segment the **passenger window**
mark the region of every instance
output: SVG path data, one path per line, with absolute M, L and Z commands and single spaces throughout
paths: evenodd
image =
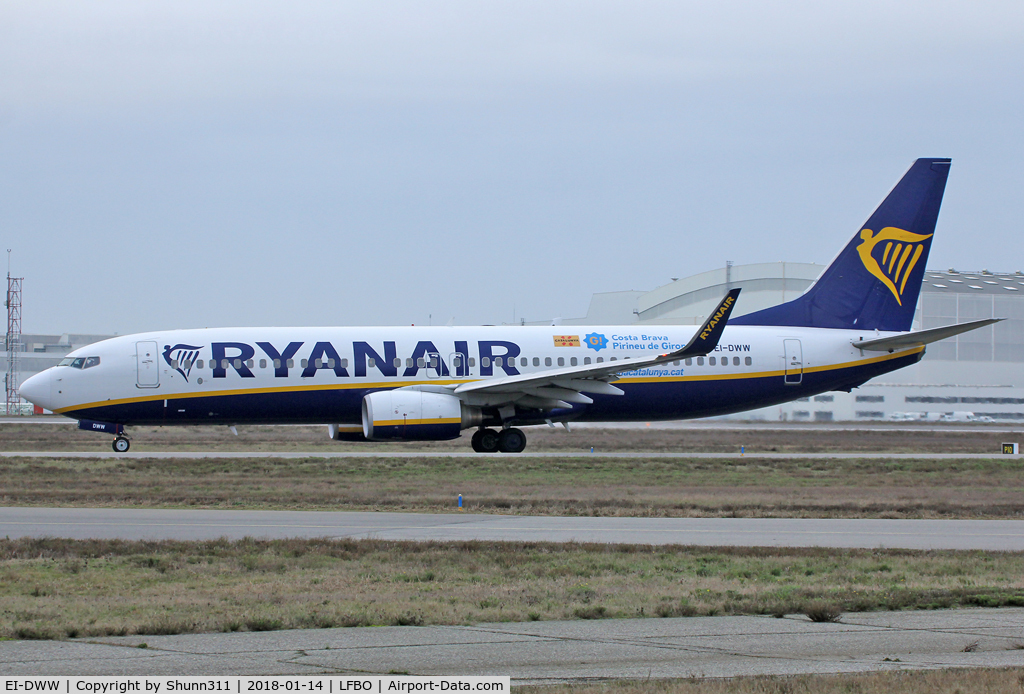
M 401 367 L 402 363 L 402 362 L 401 358 L 395 357 L 393 361 L 393 365 L 396 369 Z
M 418 368 L 424 368 L 426 365 L 425 359 L 421 357 L 417 359 L 417 364 Z
M 229 360 L 227 359 L 222 359 L 221 362 L 221 368 L 226 370 L 229 366 Z
M 300 364 L 301 368 L 307 368 L 308 363 L 307 359 L 301 359 Z
M 430 367 L 436 369 L 439 367 L 439 357 L 435 355 L 430 358 Z
M 171 362 L 171 368 L 173 369 L 177 369 L 178 367 L 178 360 L 176 359 L 172 359 Z
M 729 358 L 727 357 L 723 357 L 721 361 L 722 365 L 727 367 L 729 364 Z
M 692 364 L 692 358 L 686 358 L 685 361 L 685 365 L 687 366 L 691 366 Z
M 348 367 L 348 360 L 344 358 L 341 361 L 340 365 L 343 369 Z
M 197 368 L 199 369 L 203 369 L 204 367 L 204 360 L 198 360 L 197 364 Z
M 596 359 L 596 363 L 603 363 L 604 360 L 603 357 L 597 357 Z
M 536 366 L 540 366 L 540 361 L 539 357 L 534 357 L 533 360 L 533 366 L 538 367 Z
M 617 361 L 617 357 L 610 357 L 610 361 Z
M 520 362 L 520 366 L 525 367 L 528 365 L 528 359 L 525 357 L 521 357 Z
M 708 361 L 709 365 L 714 366 L 717 364 L 716 357 L 709 357 Z
M 335 361 L 333 358 L 329 358 L 327 363 L 328 367 L 329 368 L 334 369 L 335 367 Z
M 242 363 L 240 359 L 236 358 L 233 361 L 233 367 L 236 369 L 241 369 L 242 365 Z
M 287 367 L 290 368 L 294 368 L 294 360 L 292 359 L 288 359 L 287 362 Z M 302 360 L 302 365 L 304 369 L 305 366 L 305 360 Z
M 674 366 L 680 366 L 681 363 L 680 360 L 675 360 L 673 363 Z
M 740 365 L 740 361 L 739 357 L 734 357 L 733 360 L 733 364 L 734 366 L 738 366 Z
M 279 358 L 275 358 L 273 361 L 274 368 L 276 369 L 280 369 L 281 367 L 281 361 Z
M 261 369 L 265 369 L 267 366 L 267 360 L 265 359 L 261 359 L 259 363 L 260 370 Z
M 558 365 L 559 366 L 563 366 L 565 365 L 564 361 L 564 357 L 558 357 L 557 361 Z
M 704 358 L 702 357 L 698 357 L 697 360 L 697 365 L 700 366 L 704 365 Z
M 319 359 L 315 359 L 313 363 L 314 364 L 314 368 L 318 369 L 322 368 L 322 361 Z
M 192 362 L 188 360 L 186 360 L 183 365 L 184 369 L 188 370 L 193 366 Z
M 100 361 L 100 357 L 87 357 L 84 364 L 83 368 L 87 369 L 95 366 L 99 365 Z
M 503 365 L 503 359 L 502 357 L 498 357 L 494 359 L 494 365 L 497 367 L 502 367 Z
M 246 365 L 250 369 L 254 367 L 254 362 L 252 359 L 248 359 L 250 360 L 247 360 Z
M 406 368 L 412 368 L 413 364 L 413 359 L 410 357 L 406 359 Z
M 368 368 L 375 368 L 375 359 L 371 357 L 370 357 L 368 358 L 367 359 L 367 364 Z
M 452 364 L 453 368 L 459 368 L 462 362 L 461 359 L 461 355 L 456 354 L 456 355 L 452 357 Z
M 749 357 L 745 357 L 745 365 L 749 366 L 752 365 L 752 358 L 748 356 Z
M 591 358 L 589 357 L 585 357 L 584 360 L 584 365 L 588 365 L 591 364 Z
M 577 366 L 578 362 L 577 357 L 572 357 L 570 360 L 570 365 L 573 366 Z
M 473 357 L 469 357 L 469 367 L 475 367 L 476 365 L 476 359 Z
M 550 366 L 552 365 L 552 361 L 551 357 L 545 357 L 544 361 L 545 365 L 546 366 Z
M 485 368 L 490 366 L 490 358 L 484 356 L 481 360 L 481 366 Z

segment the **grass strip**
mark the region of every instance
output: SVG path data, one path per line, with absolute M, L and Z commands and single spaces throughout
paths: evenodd
M 730 679 L 706 679 L 698 677 L 684 679 L 635 682 L 594 683 L 550 686 L 530 686 L 516 689 L 524 694 L 851 694 L 933 694 L 937 693 L 960 694 L 1019 694 L 1024 688 L 1024 668 L 962 668 L 924 671 L 903 670 L 855 674 L 746 677 Z
M 665 547 L 588 544 L 464 542 L 456 543 L 297 539 L 276 541 L 134 542 L 111 540 L 0 540 L 0 635 L 11 638 L 42 638 L 382 625 L 466 624 L 509 621 L 749 614 L 785 615 L 830 607 L 841 612 L 981 606 L 1024 605 L 1024 553 L 930 551 Z
M 379 458 L 327 458 L 168 459 L 0 458 L 0 504 L 47 506 L 190 507 L 226 509 L 407 510 L 430 512 L 453 510 L 460 493 L 467 511 L 556 515 L 907 518 L 1018 518 L 1024 516 L 1024 468 L 1012 457 L 985 459 L 769 459 L 738 456 L 730 459 L 686 459 L 577 457 L 552 459 L 523 456 L 418 458 L 399 455 Z

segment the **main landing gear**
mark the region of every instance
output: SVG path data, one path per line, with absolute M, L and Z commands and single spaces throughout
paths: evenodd
M 485 453 L 501 452 L 506 453 L 520 453 L 526 448 L 526 436 L 520 429 L 514 428 L 503 429 L 499 432 L 488 428 L 481 428 L 474 433 L 471 442 L 474 451 Z
M 120 453 L 124 453 L 128 451 L 130 447 L 130 442 L 125 436 L 117 436 L 112 443 L 112 448 L 114 452 Z

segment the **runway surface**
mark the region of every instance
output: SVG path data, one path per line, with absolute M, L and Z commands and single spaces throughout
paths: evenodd
M 424 541 L 506 541 L 589 542 L 664 545 L 880 548 L 1024 551 L 1024 521 L 1000 520 L 660 518 L 521 516 L 452 513 L 442 514 L 363 512 L 187 510 L 169 509 L 109 509 L 0 507 L 0 537 L 61 537 L 77 539 L 184 540 L 305 537 L 360 538 Z
M 413 675 L 511 675 L 515 684 L 592 680 L 806 674 L 959 667 L 1003 667 L 1024 665 L 1024 608 L 921 612 L 886 612 L 847 614 L 840 623 L 812 623 L 804 617 L 719 617 L 485 624 L 469 627 L 382 627 L 223 634 L 113 637 L 59 641 L 0 641 L 0 670 L 9 675 L 266 675 L 406 672 Z M 969 644 L 977 644 L 972 652 L 963 652 Z
M 377 451 L 344 451 L 276 452 L 186 451 L 167 451 L 116 453 L 112 451 L 14 452 L 0 452 L 0 458 L 32 457 L 37 458 L 136 459 L 243 459 L 266 458 L 288 459 L 375 458 L 441 458 L 508 457 L 553 459 L 596 457 L 626 459 L 720 459 L 733 460 L 738 458 L 791 460 L 796 459 L 828 459 L 931 460 L 992 459 L 1005 457 L 997 451 L 989 453 L 885 453 L 863 452 L 826 452 L 804 453 L 778 452 L 746 453 L 741 456 L 740 451 L 729 453 L 671 452 L 630 452 L 546 451 L 511 454 L 496 453 L 486 454 L 467 451 L 449 452 L 427 451 L 407 451 L 383 448 Z

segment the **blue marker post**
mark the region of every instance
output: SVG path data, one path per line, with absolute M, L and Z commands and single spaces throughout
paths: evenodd
M 462 494 L 458 494 L 458 508 L 463 508 L 463 498 Z
M 745 448 L 742 444 L 741 446 L 741 457 L 744 456 L 744 452 Z

